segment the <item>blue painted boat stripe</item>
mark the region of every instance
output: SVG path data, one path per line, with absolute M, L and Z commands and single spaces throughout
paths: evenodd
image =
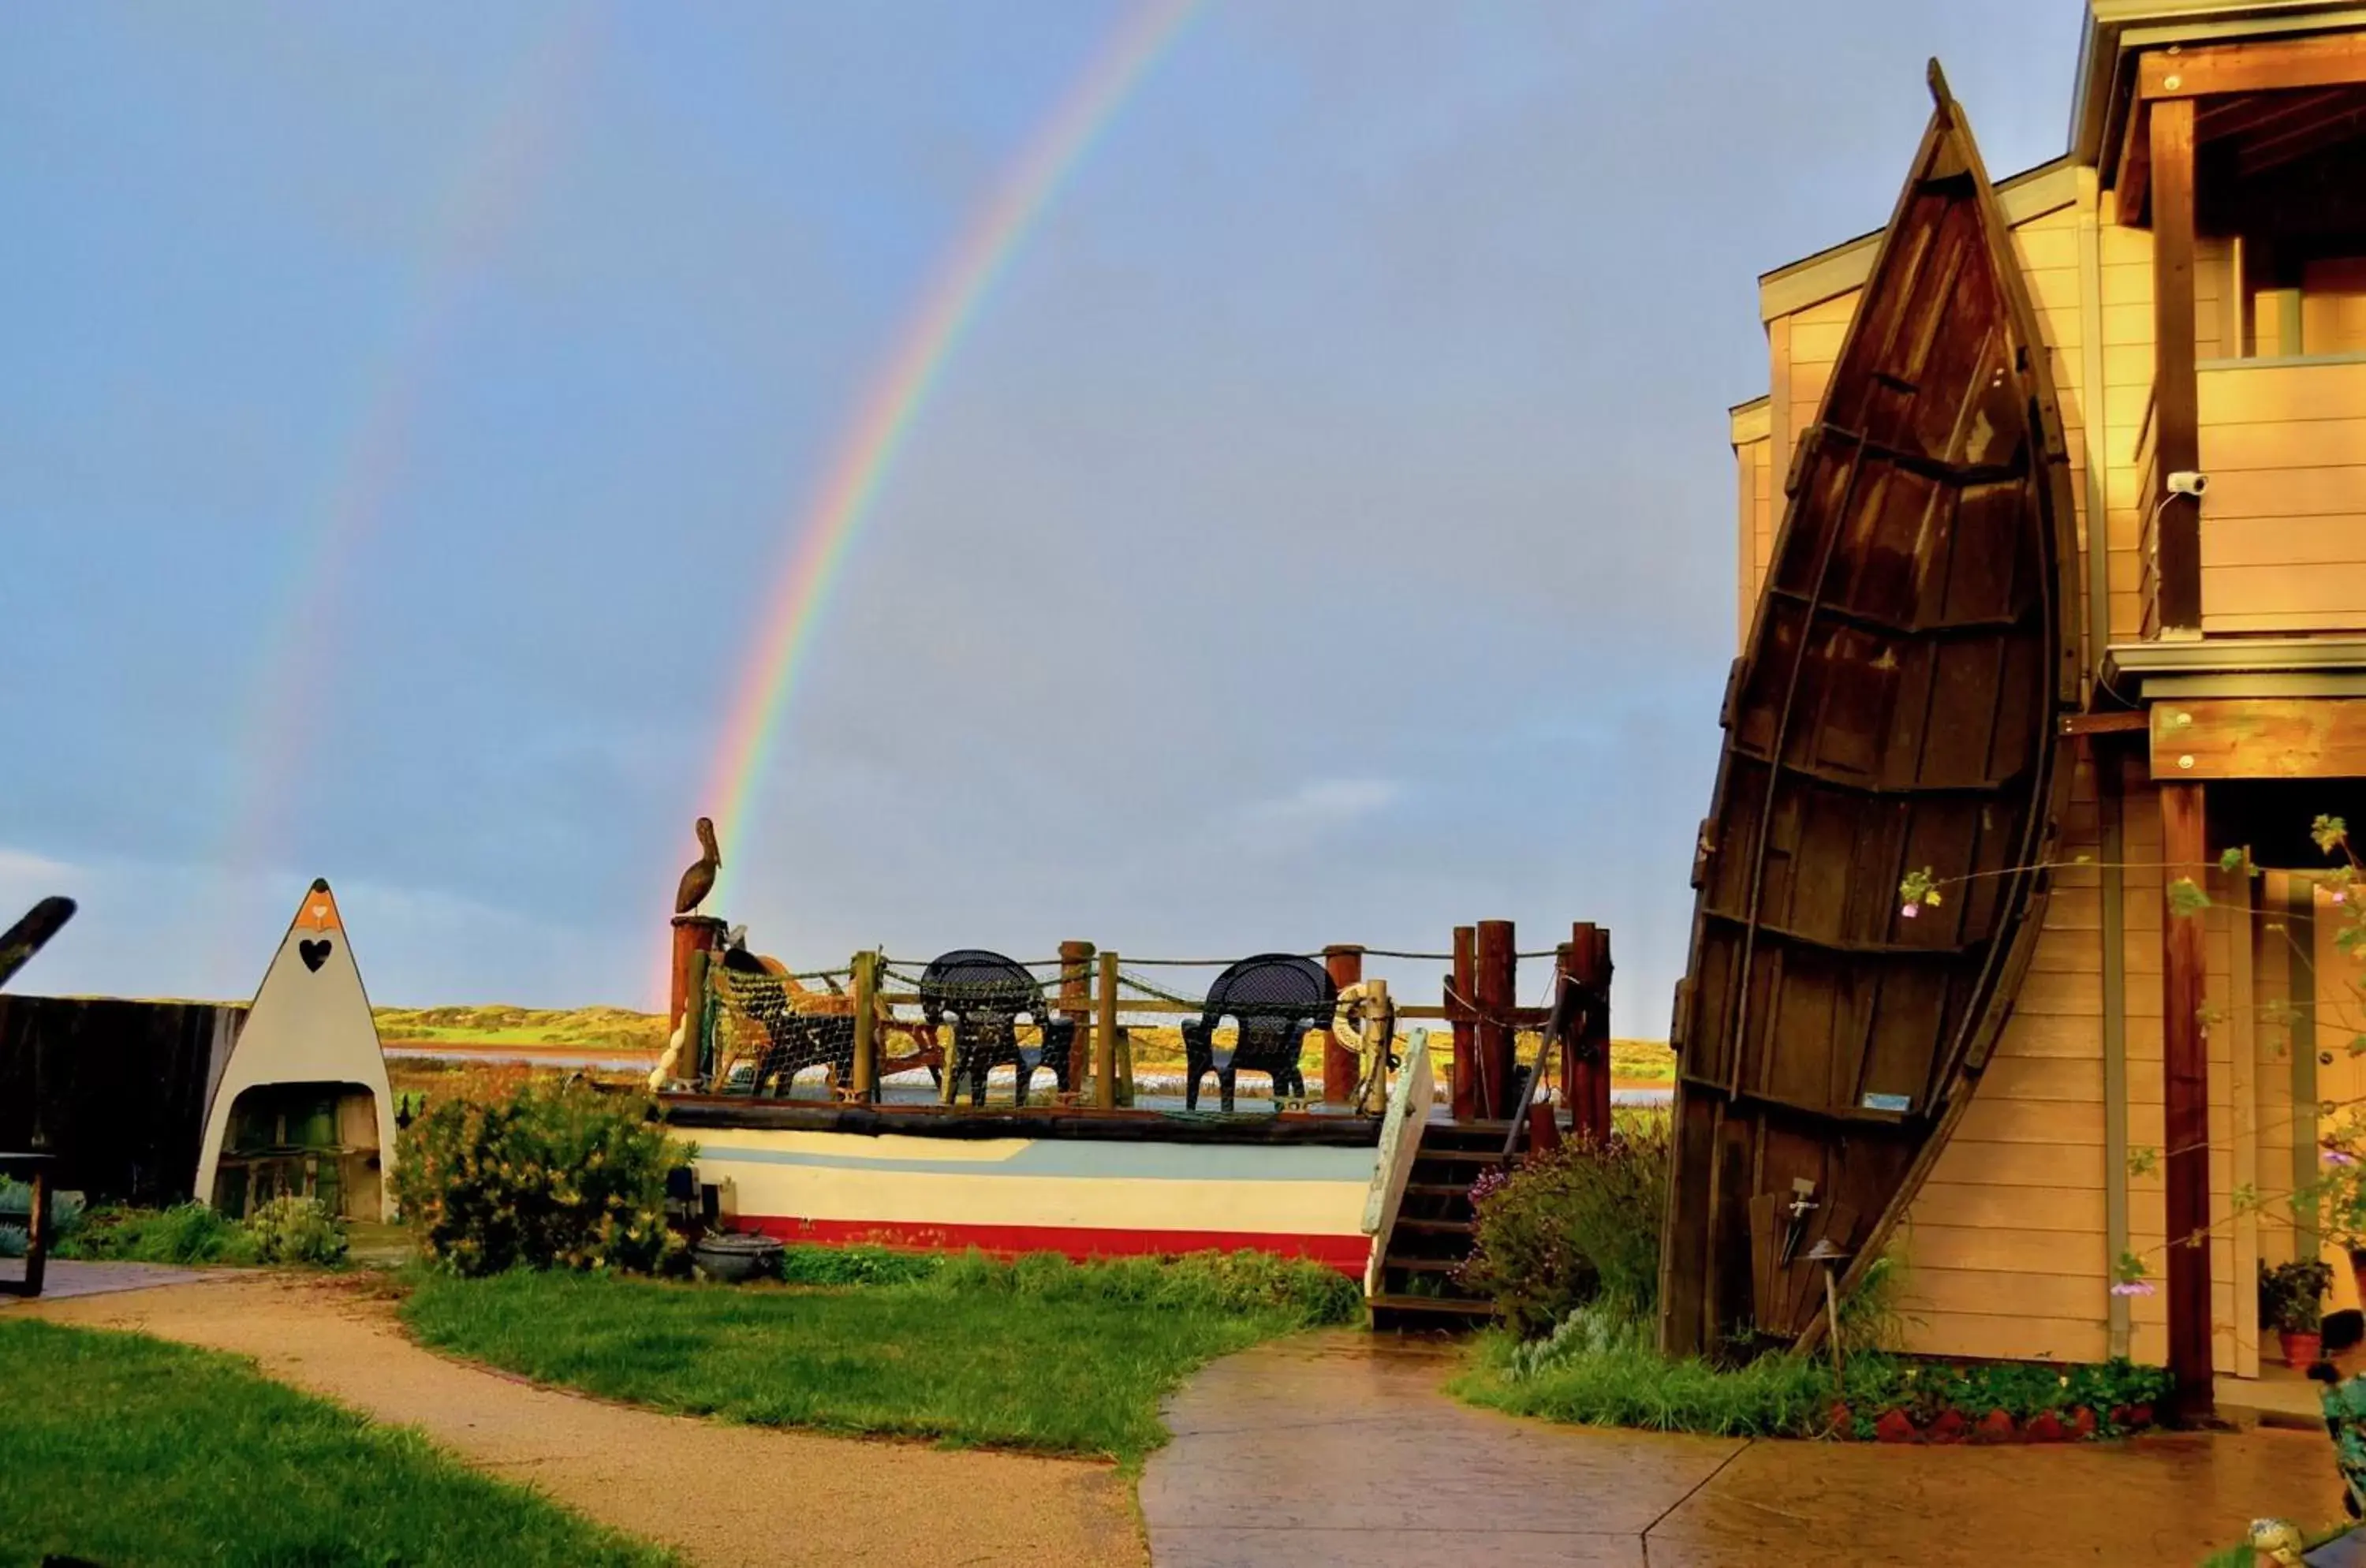
M 990 1178 L 1015 1177 L 1159 1180 L 1369 1182 L 1375 1153 L 1369 1148 L 1197 1146 L 1134 1144 L 1101 1145 L 1073 1140 L 1037 1141 L 1003 1161 L 871 1157 L 715 1145 L 700 1141 L 700 1160 L 871 1172 Z

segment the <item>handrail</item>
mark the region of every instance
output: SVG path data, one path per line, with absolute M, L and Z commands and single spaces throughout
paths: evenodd
M 1367 1298 L 1380 1293 L 1385 1256 L 1436 1093 L 1426 1029 L 1413 1030 L 1403 1068 L 1394 1080 L 1380 1131 L 1373 1176 L 1360 1229 L 1372 1238 L 1365 1279 Z

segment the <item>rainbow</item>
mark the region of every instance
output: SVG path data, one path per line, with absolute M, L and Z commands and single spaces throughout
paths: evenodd
M 873 379 L 822 479 L 800 514 L 794 543 L 730 710 L 706 792 L 727 856 L 710 904 L 718 906 L 738 857 L 752 787 L 767 770 L 786 710 L 834 584 L 915 423 L 980 308 L 1065 181 L 1196 10 L 1200 0 L 1145 0 L 1123 20 L 1030 141 L 944 259 Z
M 412 295 L 398 336 L 369 367 L 357 422 L 327 470 L 327 488 L 305 512 L 313 521 L 287 558 L 237 719 L 242 739 L 229 753 L 243 760 L 244 778 L 233 787 L 220 841 L 207 862 L 228 876 L 263 870 L 274 856 L 266 840 L 283 833 L 328 681 L 341 592 L 355 557 L 400 493 L 418 425 L 460 327 L 474 285 L 496 262 L 533 190 L 547 176 L 601 51 L 603 30 L 588 6 L 568 26 L 553 28 L 522 55 L 498 95 L 483 132 L 471 139 L 425 230 Z M 217 958 L 233 975 L 244 966 L 225 950 Z M 241 934 L 236 920 L 219 927 L 225 944 Z

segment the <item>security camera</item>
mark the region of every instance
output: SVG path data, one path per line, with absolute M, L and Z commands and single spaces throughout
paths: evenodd
M 2166 485 L 2169 494 L 2201 498 L 2206 491 L 2208 480 L 2207 473 L 2187 470 L 2171 471 L 2167 477 Z

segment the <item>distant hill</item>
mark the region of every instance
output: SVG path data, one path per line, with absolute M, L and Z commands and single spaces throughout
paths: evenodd
M 494 1043 L 654 1052 L 663 1049 L 668 1026 L 665 1016 L 605 1006 L 569 1010 L 541 1010 L 501 1004 L 486 1004 L 410 1009 L 381 1007 L 373 1010 L 381 1040 L 389 1045 L 404 1043 Z
M 374 1009 L 380 1038 L 389 1045 L 409 1043 L 471 1043 L 657 1052 L 664 1048 L 667 1027 L 665 1016 L 611 1007 L 545 1010 L 501 1004 Z M 1620 1039 L 1613 1042 L 1613 1075 L 1619 1081 L 1671 1081 L 1674 1076 L 1673 1055 L 1663 1042 Z M 1141 1066 L 1181 1066 L 1180 1032 L 1170 1027 L 1134 1030 L 1135 1059 Z M 1442 1067 L 1451 1057 L 1448 1032 L 1437 1029 L 1431 1035 L 1433 1057 Z

